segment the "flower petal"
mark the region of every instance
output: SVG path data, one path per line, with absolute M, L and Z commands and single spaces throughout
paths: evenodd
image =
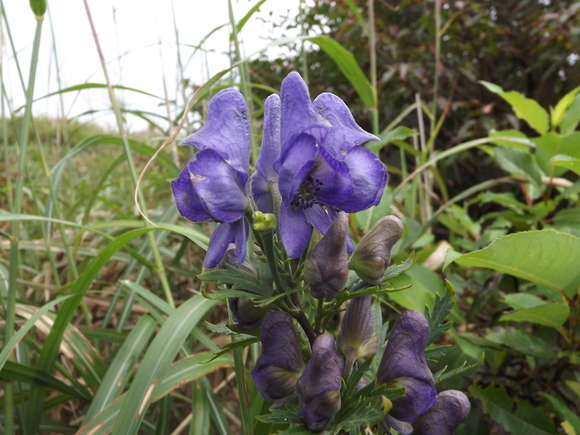
M 296 139 L 293 146 L 281 157 L 280 166 L 278 170 L 278 183 L 280 192 L 284 206 L 288 207 L 299 188 L 303 180 L 314 165 L 317 154 L 317 147 L 314 138 L 305 134 L 301 134 Z
M 279 222 L 281 240 L 288 256 L 292 258 L 298 258 L 309 245 L 311 234 L 311 229 L 306 217 L 303 209 L 299 209 L 295 210 L 291 208 L 281 205 L 279 213 Z
M 337 96 L 331 93 L 322 93 L 313 102 L 316 111 L 325 119 L 331 123 L 332 127 L 328 132 L 326 137 L 322 145 L 334 156 L 341 160 L 351 148 L 368 141 L 381 141 L 378 137 L 363 130 L 355 121 L 349 109 L 343 101 Z
M 224 222 L 232 222 L 241 218 L 249 204 L 248 199 L 242 187 L 247 179 L 247 175 L 237 171 L 225 161 L 219 153 L 213 150 L 207 149 L 194 156 L 188 163 L 187 168 L 198 193 L 206 205 L 210 213 L 216 220 Z
M 417 435 L 453 435 L 461 423 L 466 420 L 471 409 L 471 405 L 466 395 L 460 391 L 454 390 L 446 390 L 437 395 L 438 401 L 436 405 L 416 420 L 413 425 L 414 431 L 413 433 Z
M 262 326 L 261 335 L 262 351 L 251 374 L 256 388 L 265 400 L 276 400 L 280 403 L 294 399 L 295 393 L 295 385 L 304 368 L 299 345 L 292 319 L 288 313 L 276 311 L 269 314 Z
M 296 72 L 291 72 L 283 81 L 281 85 L 281 139 L 282 155 L 288 147 L 293 147 L 293 142 L 298 135 L 305 133 L 312 135 L 319 144 L 323 142 L 330 127 L 330 123 L 320 116 L 315 110 L 310 98 L 307 86 L 301 76 Z
M 355 186 L 351 177 L 348 165 L 341 161 L 335 158 L 322 147 L 319 147 L 315 166 L 310 172 L 311 177 L 320 183 L 318 192 L 316 194 L 316 198 L 325 205 L 336 206 L 349 198 L 354 192 Z
M 204 268 L 215 268 L 224 255 L 230 243 L 236 244 L 236 251 L 238 259 L 238 265 L 243 264 L 246 254 L 246 243 L 249 232 L 249 225 L 244 217 L 232 223 L 223 223 L 217 226 L 210 238 L 208 246 L 207 254 L 204 261 Z
M 251 184 L 252 194 L 257 205 L 259 210 L 265 213 L 274 213 L 273 199 L 269 189 L 268 181 L 264 177 L 262 173 L 256 171 L 251 178 Z
M 266 99 L 264 105 L 264 124 L 263 137 L 258 160 L 256 164 L 256 168 L 257 172 L 261 173 L 266 180 L 276 179 L 277 175 L 273 168 L 274 161 L 279 157 L 281 148 L 280 139 L 280 117 L 281 103 L 279 95 L 273 94 Z
M 388 175 L 386 166 L 379 160 L 373 152 L 362 146 L 356 146 L 350 150 L 343 160 L 348 166 L 354 185 L 354 191 L 345 201 L 336 206 L 339 209 L 349 213 L 357 212 L 379 204 L 382 197 L 387 180 Z
M 305 216 L 308 221 L 320 234 L 325 235 L 329 229 L 332 225 L 333 221 L 326 212 L 320 205 L 314 205 L 313 207 L 307 208 L 303 210 Z
M 191 145 L 200 150 L 211 149 L 216 151 L 236 169 L 247 174 L 249 170 L 250 140 L 250 128 L 248 112 L 245 101 L 240 92 L 233 88 L 229 88 L 221 91 L 213 97 L 209 104 L 206 123 L 196 132 L 185 138 L 181 143 Z
M 191 179 L 187 166 L 182 171 L 177 179 L 173 180 L 171 183 L 172 190 L 176 201 L 176 205 L 181 215 L 193 222 L 213 222 L 214 220 L 204 202 L 200 197 Z

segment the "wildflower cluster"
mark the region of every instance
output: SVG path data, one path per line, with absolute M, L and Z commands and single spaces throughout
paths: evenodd
M 388 434 L 392 428 L 403 434 L 452 434 L 471 410 L 466 395 L 457 391 L 436 392 L 434 379 L 424 357 L 431 329 L 428 320 L 418 311 L 405 311 L 395 322 L 384 350 L 384 334 L 378 334 L 374 317 L 380 318 L 380 308 L 373 308 L 373 296 L 388 290 L 383 283 L 391 261 L 391 248 L 402 237 L 403 223 L 395 216 L 382 217 L 354 248 L 349 233 L 349 213 L 355 213 L 379 204 L 387 181 L 387 167 L 363 143 L 380 139 L 359 127 L 344 102 L 332 93 L 322 93 L 312 102 L 306 85 L 298 73 L 290 73 L 283 82 L 280 96 L 274 94 L 265 101 L 263 140 L 254 173 L 250 176 L 250 120 L 243 96 L 235 89 L 222 90 L 211 100 L 205 125 L 182 142 L 199 150 L 171 185 L 180 214 L 192 221 L 219 223 L 210 238 L 204 268 L 217 270 L 200 275 L 200 279 L 221 281 L 227 288 L 213 292 L 209 297 L 227 297 L 236 333 L 259 336 L 263 349 L 251 373 L 256 388 L 265 400 L 273 402 L 271 409 L 284 407 L 311 431 L 359 432 L 361 412 L 368 417 L 365 426 L 381 423 Z M 349 300 L 337 338 L 331 333 L 336 327 L 335 319 Z M 248 238 L 252 229 L 257 248 L 248 253 Z M 377 353 L 382 353 L 381 363 L 372 361 Z

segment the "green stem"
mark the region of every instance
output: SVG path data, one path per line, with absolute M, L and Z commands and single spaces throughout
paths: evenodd
M 107 84 L 109 96 L 115 116 L 118 129 L 122 139 L 125 154 L 126 154 L 134 189 L 137 185 L 138 178 L 130 146 L 127 139 L 120 107 L 117 101 L 113 86 L 110 80 L 104 56 L 102 52 L 95 26 L 94 25 L 87 0 L 83 0 L 100 60 Z M 159 276 L 165 297 L 170 306 L 175 307 L 175 305 L 164 267 L 153 233 L 149 232 L 147 235 L 150 245 L 151 251 L 153 255 L 157 273 Z M 147 222 L 146 226 L 150 226 L 148 217 L 147 208 L 141 191 L 137 191 L 138 199 L 141 210 Z
M 374 105 L 371 109 L 372 124 L 373 134 L 378 135 L 379 133 L 379 119 L 378 106 L 377 83 L 377 73 L 376 50 L 376 38 L 374 12 L 374 0 L 368 0 L 369 28 L 369 45 L 370 67 L 371 84 L 372 86 L 374 97 Z

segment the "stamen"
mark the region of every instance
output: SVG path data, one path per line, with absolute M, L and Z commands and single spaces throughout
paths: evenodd
M 294 209 L 303 209 L 312 207 L 317 201 L 316 195 L 320 189 L 323 184 L 319 179 L 314 179 L 308 174 L 302 181 L 294 197 L 291 202 L 291 207 Z

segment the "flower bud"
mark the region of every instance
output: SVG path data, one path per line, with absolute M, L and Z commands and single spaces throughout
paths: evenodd
M 395 322 L 382 359 L 377 372 L 377 379 L 379 383 L 384 383 L 393 388 L 405 387 L 405 393 L 400 397 L 393 400 L 393 407 L 386 419 L 387 424 L 399 431 L 403 431 L 397 427 L 408 426 L 403 423 L 411 423 L 419 416 L 435 405 L 437 401 L 433 377 L 426 361 L 424 352 L 429 336 L 429 325 L 425 317 L 417 311 L 409 310 L 402 313 Z
M 275 230 L 277 225 L 277 220 L 275 215 L 268 213 L 264 213 L 260 211 L 253 212 L 253 223 L 252 225 L 255 230 L 262 233 L 267 233 L 271 232 Z
M 236 328 L 242 331 L 251 331 L 259 328 L 262 324 L 270 308 L 266 307 L 261 308 L 255 306 L 253 302 L 248 298 L 240 297 L 242 298 L 228 298 L 228 303 Z M 217 266 L 219 268 L 226 268 L 226 264 L 232 265 L 236 266 L 238 261 L 236 251 L 236 245 L 230 244 L 224 256 Z M 238 267 L 242 270 L 254 276 L 257 276 L 257 271 L 246 256 L 243 263 Z
M 372 296 L 362 296 L 351 300 L 346 311 L 341 324 L 341 328 L 337 340 L 338 349 L 347 357 L 347 370 L 349 371 L 355 360 L 365 358 L 375 354 L 378 347 L 378 338 L 374 330 L 374 322 L 372 310 L 371 311 L 372 300 Z
M 419 435 L 453 435 L 461 423 L 466 420 L 471 409 L 471 405 L 466 395 L 460 391 L 454 390 L 446 390 L 437 395 L 438 400 L 437 404 L 416 420 L 413 424 L 414 434 Z
M 236 328 L 242 331 L 251 331 L 260 327 L 264 321 L 264 320 L 270 309 L 269 307 L 257 307 L 249 298 L 241 297 L 234 298 L 228 298 L 228 302 Z
M 316 339 L 312 348 L 312 356 L 296 386 L 298 398 L 301 409 L 300 417 L 309 430 L 316 431 L 322 431 L 328 426 L 335 414 L 339 411 L 341 404 L 340 391 L 342 384 L 342 374 L 344 367 L 344 358 L 338 354 L 333 336 L 329 334 L 323 334 Z
M 348 279 L 348 255 L 346 241 L 348 230 L 348 218 L 345 212 L 338 212 L 332 225 L 313 250 L 311 257 L 306 261 L 304 269 L 304 276 L 306 283 L 310 285 L 312 291 L 312 295 L 317 298 L 324 298 L 328 301 L 334 300 L 338 292 L 344 288 Z
M 275 311 L 269 314 L 262 325 L 261 334 L 262 351 L 251 374 L 253 380 L 257 390 L 262 396 L 266 400 L 275 402 L 272 408 L 277 408 L 293 400 L 296 395 L 296 384 L 304 369 L 304 364 L 302 360 L 298 339 L 294 327 L 293 321 L 290 315 L 284 312 Z
M 385 216 L 378 221 L 369 232 L 361 239 L 352 256 L 348 265 L 350 269 L 354 270 L 359 277 L 369 284 L 376 285 L 380 284 L 383 280 L 384 275 L 391 262 L 391 257 L 390 253 L 393 246 L 401 237 L 403 232 L 403 224 L 400 219 L 394 216 Z

